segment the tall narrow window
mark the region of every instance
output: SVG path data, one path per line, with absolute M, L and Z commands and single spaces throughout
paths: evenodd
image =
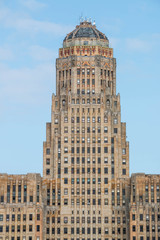
M 37 202 L 39 202 L 39 189 L 40 189 L 38 184 L 37 187 Z
M 13 185 L 12 192 L 12 203 L 15 203 L 16 199 L 16 185 Z
M 24 185 L 24 202 L 27 202 L 27 185 Z
M 10 185 L 7 185 L 7 203 L 10 203 Z
M 18 201 L 20 204 L 21 200 L 21 185 L 18 185 Z

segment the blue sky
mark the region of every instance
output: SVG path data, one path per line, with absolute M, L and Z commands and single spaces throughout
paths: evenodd
M 82 15 L 95 19 L 97 28 L 106 34 L 110 41 L 110 46 L 114 48 L 114 56 L 117 60 L 117 93 L 120 92 L 121 98 L 122 120 L 127 123 L 127 139 L 130 143 L 130 172 L 160 173 L 160 156 L 159 152 L 160 142 L 159 138 L 160 134 L 160 29 L 160 0 L 140 0 L 130 1 L 126 0 L 82 1 L 28 0 L 0 0 L 0 172 L 13 174 L 32 172 L 38 172 L 42 173 L 43 155 L 42 149 L 45 138 L 45 124 L 51 120 L 51 96 L 53 92 L 55 93 L 55 59 L 58 55 L 58 48 L 62 46 L 62 42 L 66 34 L 70 32 L 79 22 L 79 17 Z

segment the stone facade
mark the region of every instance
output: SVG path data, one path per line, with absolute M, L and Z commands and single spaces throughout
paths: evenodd
M 130 213 L 130 239 L 137 240 L 135 239 L 140 239 L 140 240 L 144 239 L 148 240 L 152 239 L 153 240 L 160 239 L 160 175 L 146 175 L 144 173 L 140 174 L 132 174 L 131 179 L 131 189 L 129 209 Z
M 159 181 L 160 176 L 156 175 L 134 174 L 129 178 L 129 143 L 126 139 L 126 124 L 121 121 L 121 114 L 120 95 L 116 93 L 116 60 L 113 56 L 113 50 L 109 46 L 109 41 L 105 35 L 96 29 L 90 22 L 84 21 L 63 40 L 63 48 L 59 48 L 59 57 L 56 62 L 56 95 L 52 95 L 51 122 L 46 124 L 46 140 L 43 145 L 43 178 L 38 174 L 16 175 L 0 174 L 0 239 L 17 240 L 89 240 L 151 240 L 160 240 Z

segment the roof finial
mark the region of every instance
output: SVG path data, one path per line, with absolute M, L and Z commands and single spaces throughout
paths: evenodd
M 84 21 L 83 14 L 81 12 L 80 20 L 80 24 Z
M 93 23 L 94 27 L 96 25 L 95 21 L 94 19 Z

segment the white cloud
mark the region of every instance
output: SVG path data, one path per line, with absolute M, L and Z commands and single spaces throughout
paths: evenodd
M 47 5 L 44 3 L 42 3 L 35 0 L 19 0 L 21 4 L 31 10 L 34 10 L 45 7 Z
M 7 28 L 12 28 L 22 32 L 35 34 L 40 33 L 44 33 L 56 35 L 60 36 L 64 36 L 66 33 L 70 32 L 73 28 L 73 26 L 69 26 L 55 23 L 47 21 L 40 21 L 27 16 L 27 15 L 22 16 L 22 13 L 18 12 L 14 12 L 12 11 L 8 8 L 2 8 L 4 9 L 0 9 L 0 25 L 1 25 Z
M 13 53 L 9 48 L 5 47 L 0 47 L 0 61 L 12 60 L 14 56 Z
M 121 19 L 119 18 L 112 18 L 114 19 L 110 19 L 111 24 L 104 22 L 101 24 L 101 28 L 105 31 L 104 32 L 108 33 L 108 32 L 116 34 L 114 33 L 120 33 L 121 31 L 121 30 L 123 23 Z
M 24 19 L 17 18 L 19 19 L 15 19 L 15 21 L 12 21 L 8 20 L 6 24 L 8 27 L 12 27 L 16 29 L 24 32 L 37 33 L 50 33 L 54 35 L 64 35 L 69 32 L 72 28 L 71 27 L 58 24 L 50 22 L 44 21 L 40 21 L 30 18 L 22 18 Z
M 51 92 L 55 92 L 54 85 L 55 87 L 55 70 L 52 64 L 44 64 L 38 65 L 34 68 L 24 68 L 16 69 L 10 68 L 5 65 L 0 64 L 0 71 L 1 75 L 0 80 L 0 101 L 1 105 L 0 112 L 0 116 L 5 110 L 5 106 L 10 106 L 11 109 L 18 105 L 22 105 L 31 107 L 36 105 L 40 105 L 46 101 L 46 95 L 51 94 Z
M 54 58 L 55 59 L 57 56 L 57 52 L 56 52 L 52 50 L 41 46 L 35 45 L 34 46 L 30 46 L 29 49 L 29 54 L 34 60 L 43 61 L 47 61 L 52 62 Z
M 151 44 L 148 42 L 139 38 L 130 38 L 126 39 L 126 46 L 129 50 L 138 51 L 148 52 L 151 48 Z
M 111 37 L 109 40 L 110 44 L 110 47 L 113 48 L 117 47 L 118 43 L 119 45 L 120 39 Z

